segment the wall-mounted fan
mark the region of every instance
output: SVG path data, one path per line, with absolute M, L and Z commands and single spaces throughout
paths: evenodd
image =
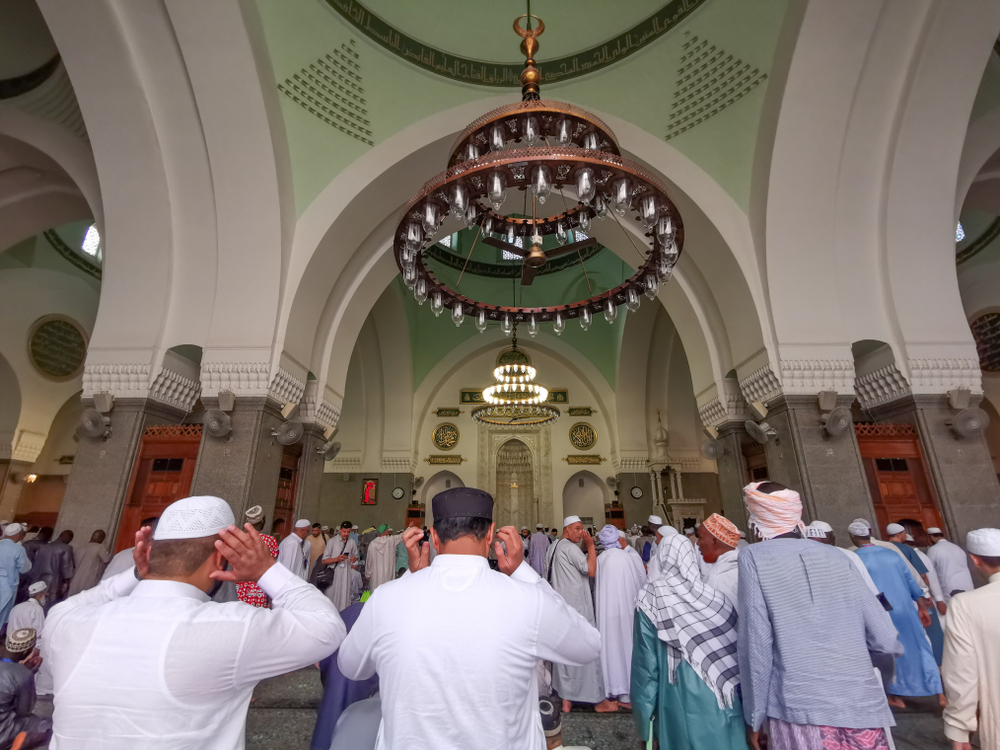
M 93 439 L 96 438 L 108 439 L 111 435 L 112 431 L 111 424 L 111 419 L 100 412 L 97 409 L 89 408 L 83 411 L 76 431 L 79 436 Z
M 959 438 L 969 438 L 980 434 L 986 430 L 989 425 L 989 415 L 983 410 L 976 407 L 970 407 L 962 410 L 951 419 L 947 423 Z
M 272 435 L 281 445 L 291 445 L 301 440 L 304 434 L 304 428 L 301 422 L 294 420 L 290 420 L 283 423 L 279 428 L 270 430 Z
M 341 450 L 342 447 L 340 442 L 337 442 L 332 439 L 328 441 L 321 447 L 317 449 L 318 453 L 323 456 L 325 462 L 334 460 Z
M 767 444 L 771 438 L 777 434 L 777 431 L 766 422 L 757 423 L 752 420 L 747 420 L 744 424 L 746 430 L 750 437 L 760 444 Z
M 834 408 L 829 412 L 822 415 L 823 421 L 823 428 L 830 437 L 837 437 L 846 433 L 852 426 L 853 421 L 851 411 L 847 408 L 842 406 Z
M 413 484 L 413 488 L 416 489 L 420 488 L 424 482 L 424 477 L 416 477 L 414 480 Z
M 228 436 L 232 431 L 232 424 L 230 416 L 224 411 L 217 409 L 211 409 L 205 412 L 204 425 L 205 431 L 210 435 L 217 438 L 223 438 Z
M 618 484 L 618 480 L 613 476 L 608 476 L 605 481 L 608 487 L 613 490 L 617 489 Z
M 726 453 L 722 441 L 713 439 L 702 441 L 700 448 L 700 452 L 703 457 L 709 460 L 717 461 L 722 454 Z

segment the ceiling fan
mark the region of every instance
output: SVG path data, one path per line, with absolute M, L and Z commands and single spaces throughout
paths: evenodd
M 518 256 L 522 259 L 522 272 L 521 283 L 526 286 L 532 284 L 536 274 L 550 260 L 569 253 L 583 250 L 597 244 L 596 238 L 591 237 L 584 240 L 557 247 L 545 252 L 541 247 L 542 237 L 536 234 L 531 239 L 531 247 L 526 249 L 493 237 L 488 236 L 483 238 L 484 243 Z

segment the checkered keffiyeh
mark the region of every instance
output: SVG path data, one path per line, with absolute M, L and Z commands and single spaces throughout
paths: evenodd
M 657 580 L 647 583 L 639 594 L 637 606 L 648 617 L 657 629 L 659 639 L 668 645 L 669 682 L 675 685 L 681 660 L 686 661 L 714 693 L 720 708 L 732 706 L 735 692 L 740 683 L 737 656 L 737 614 L 724 596 L 702 582 L 693 545 L 682 535 L 663 537 L 656 552 L 661 574 Z

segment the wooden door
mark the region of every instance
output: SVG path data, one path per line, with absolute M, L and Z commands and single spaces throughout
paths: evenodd
M 855 427 L 862 459 L 871 493 L 878 525 L 884 539 L 886 525 L 906 518 L 920 521 L 925 529 L 931 526 L 943 527 L 943 521 L 928 477 L 915 427 L 908 424 L 857 424 Z
M 285 535 L 291 532 L 295 519 L 295 502 L 297 487 L 297 477 L 302 448 L 298 445 L 293 446 L 286 446 L 283 451 L 274 511 L 274 523 L 280 521 L 284 522 L 281 526 Z
M 158 517 L 169 504 L 189 494 L 202 434 L 202 425 L 158 425 L 147 427 L 143 435 L 137 461 L 132 475 L 128 497 L 119 525 L 115 546 L 115 552 L 134 546 L 134 534 L 139 530 L 142 520 L 152 517 Z
M 755 442 L 743 443 L 741 449 L 744 457 L 747 473 L 746 479 L 748 483 L 765 481 L 769 480 L 768 468 L 766 458 L 765 446 Z

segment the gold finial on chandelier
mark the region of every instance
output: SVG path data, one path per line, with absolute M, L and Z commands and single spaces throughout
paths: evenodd
M 513 26 L 516 33 L 524 39 L 519 47 L 526 58 L 524 69 L 521 74 L 522 92 L 522 101 L 540 100 L 540 93 L 541 73 L 535 65 L 534 57 L 538 50 L 539 46 L 537 39 L 544 31 L 545 27 L 544 22 L 538 17 L 530 14 L 530 2 L 528 8 L 529 12 L 515 19 Z M 538 23 L 538 27 L 532 30 L 530 20 L 533 17 Z M 520 20 L 528 18 L 526 27 L 521 27 Z

